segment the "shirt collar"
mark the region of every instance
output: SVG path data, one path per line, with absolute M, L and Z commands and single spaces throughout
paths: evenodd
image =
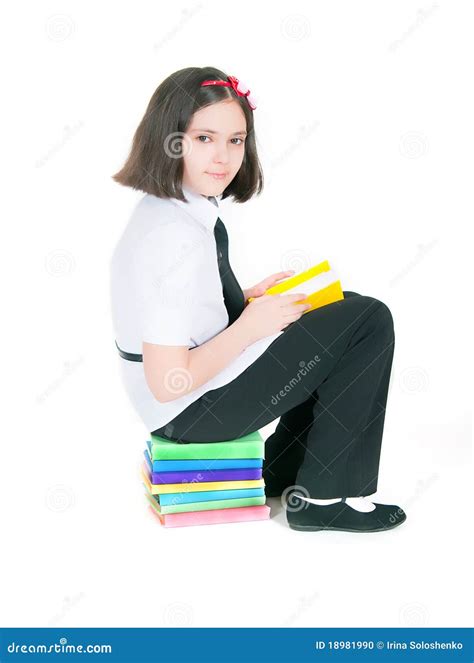
M 182 186 L 182 190 L 185 197 L 189 202 L 185 202 L 172 197 L 173 203 L 177 205 L 193 218 L 200 223 L 207 229 L 213 232 L 218 217 L 224 222 L 222 209 L 220 202 L 222 195 L 214 196 L 210 199 L 202 195 L 195 192 L 187 187 Z

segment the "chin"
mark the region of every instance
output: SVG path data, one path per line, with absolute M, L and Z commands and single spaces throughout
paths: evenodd
M 206 187 L 207 195 L 218 195 L 222 193 L 227 186 L 227 183 L 223 183 L 217 182 L 213 185 L 209 185 L 209 183 Z

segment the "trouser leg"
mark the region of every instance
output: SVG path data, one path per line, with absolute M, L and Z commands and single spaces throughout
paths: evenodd
M 281 491 L 295 484 L 298 470 L 304 458 L 308 434 L 313 420 L 313 413 L 314 399 L 311 397 L 282 415 L 273 434 L 268 437 L 265 444 L 265 457 L 263 463 L 263 475 L 267 484 L 277 491 Z M 361 296 L 359 294 L 351 291 L 344 291 L 344 298 Z
M 298 470 L 304 459 L 308 432 L 313 421 L 313 402 L 308 399 L 282 415 L 274 433 L 267 438 L 265 444 L 265 457 L 263 463 L 263 476 L 267 485 L 272 491 L 282 492 L 286 488 L 295 484 Z
M 358 329 L 336 367 L 317 389 L 313 395 L 313 420 L 308 431 L 304 457 L 296 475 L 295 484 L 306 488 L 310 496 L 317 498 L 370 495 L 377 490 L 378 472 L 386 405 L 395 341 L 390 311 L 386 308 L 380 311 L 381 315 L 371 316 L 363 327 Z

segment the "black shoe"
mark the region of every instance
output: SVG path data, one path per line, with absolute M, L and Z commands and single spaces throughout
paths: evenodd
M 372 532 L 389 530 L 403 523 L 406 519 L 406 513 L 399 506 L 374 503 L 376 508 L 369 512 L 361 512 L 353 508 L 343 501 L 323 506 L 314 504 L 302 499 L 295 493 L 291 493 L 287 501 L 287 521 L 291 529 L 303 531 L 333 530 L 355 532 Z

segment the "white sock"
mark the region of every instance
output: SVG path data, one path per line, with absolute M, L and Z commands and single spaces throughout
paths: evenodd
M 367 500 L 366 496 L 361 496 L 357 497 L 347 497 L 345 499 L 345 503 L 352 508 L 360 512 L 371 512 L 376 508 L 374 504 L 368 500 Z M 321 499 L 309 498 L 299 495 L 303 499 L 311 503 L 321 506 L 323 506 L 336 503 L 341 502 L 344 498 Z

